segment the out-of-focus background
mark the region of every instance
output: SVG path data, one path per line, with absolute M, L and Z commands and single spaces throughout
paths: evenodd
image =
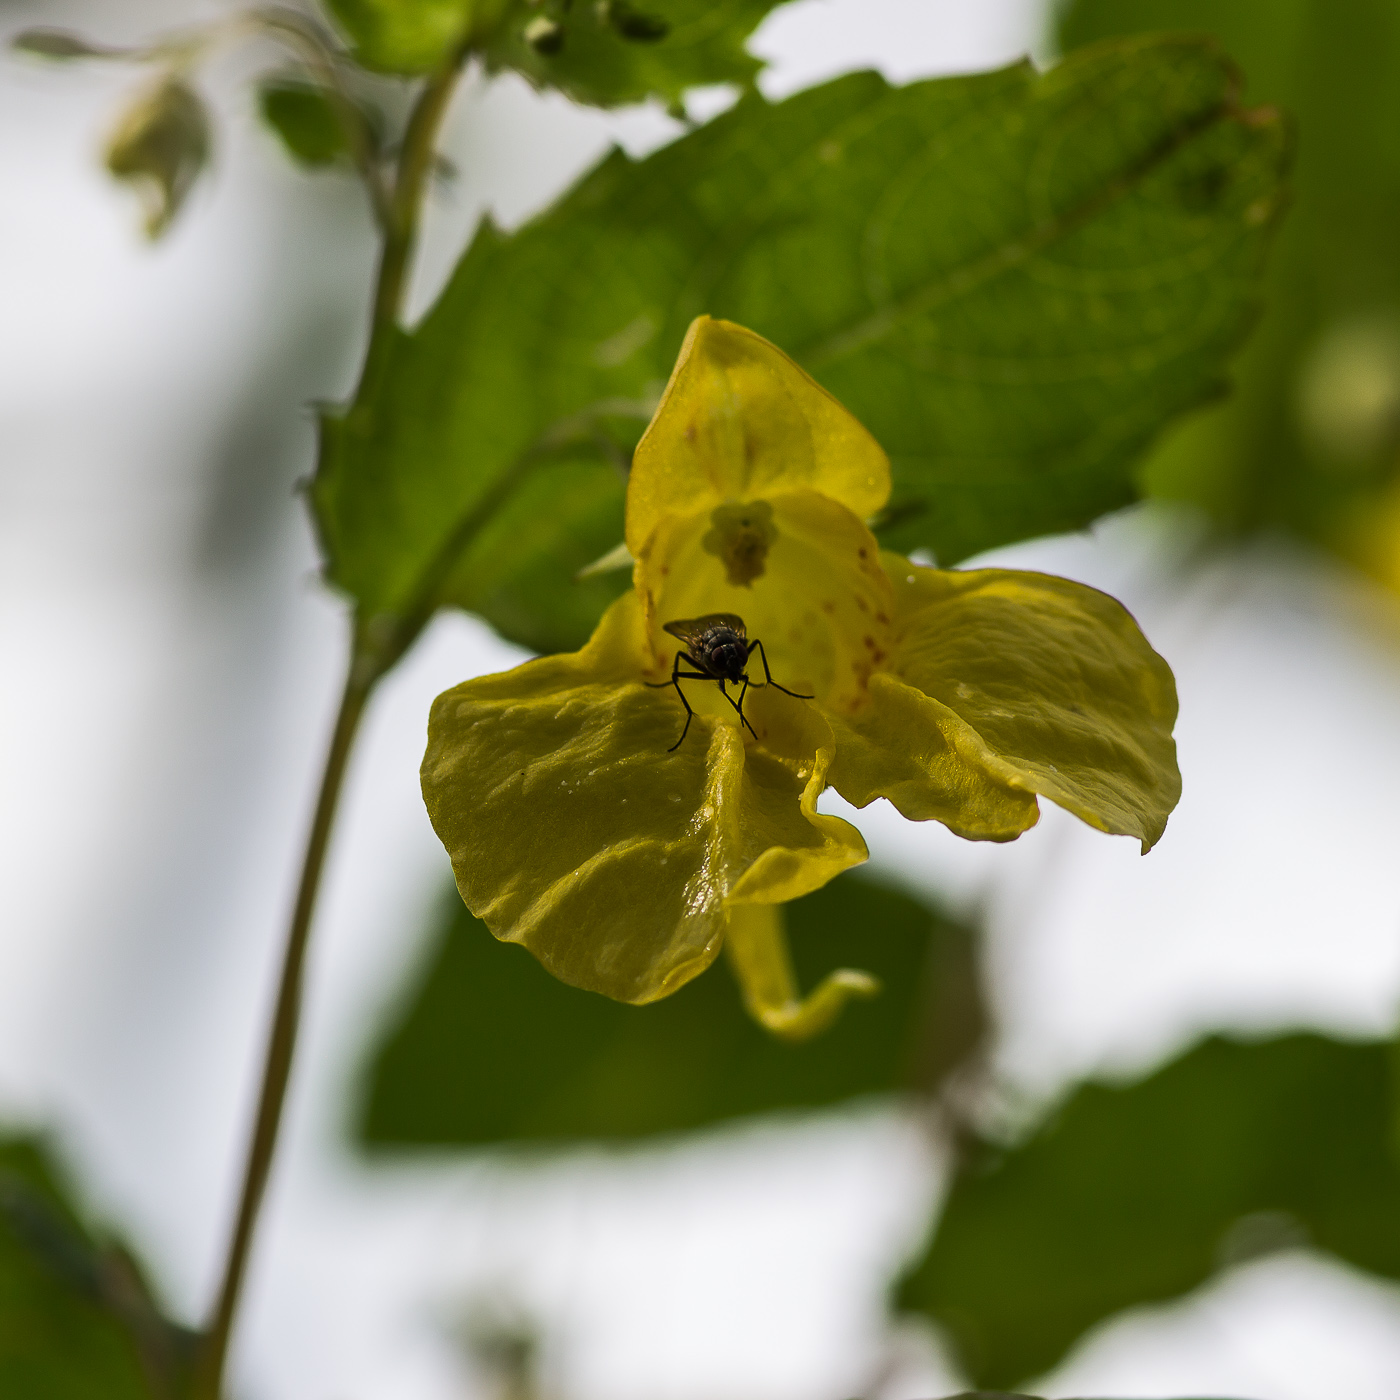
M 53 1129 L 86 1199 L 141 1244 L 174 1313 L 194 1321 L 208 1304 L 233 1205 L 284 920 L 342 664 L 342 606 L 322 588 L 298 485 L 313 463 L 313 403 L 346 395 L 362 346 L 374 246 L 359 187 L 343 175 L 296 172 L 259 121 L 245 79 L 262 55 L 244 51 L 205 73 L 218 121 L 215 165 L 165 242 L 146 245 L 135 207 L 99 168 L 102 138 L 137 75 L 119 67 L 51 67 L 0 56 L 0 441 L 0 850 L 0 1115 Z M 562 1400 L 906 1400 L 957 1389 L 961 1380 L 933 1332 L 887 1321 L 887 1282 L 916 1251 L 945 1168 L 915 1121 L 879 1101 L 805 1119 L 757 1120 L 644 1150 L 508 1158 L 452 1152 L 365 1157 L 350 1145 L 372 1049 L 421 981 L 447 865 L 417 795 L 427 704 L 445 686 L 519 658 L 481 623 L 442 616 L 377 697 L 349 784 L 310 964 L 308 1018 L 234 1364 L 238 1393 L 264 1400 L 432 1400 L 493 1394 L 505 1338 L 532 1337 L 543 1391 Z M 1209 1030 L 1313 1028 L 1356 1037 L 1391 1033 L 1400 976 L 1400 631 L 1391 594 L 1283 529 L 1224 543 L 1191 506 L 1156 502 L 1105 521 L 1092 535 L 1037 542 L 996 558 L 1089 581 L 1123 598 L 1178 675 L 1183 803 L 1148 859 L 1048 808 L 1038 827 L 1010 847 L 974 846 L 877 805 L 859 817 L 877 871 L 985 925 L 1003 1093 L 1027 1117 L 1087 1073 L 1140 1074 Z M 1047 1396 L 1225 1394 L 1269 1400 L 1391 1400 L 1400 1392 L 1400 1291 L 1301 1248 L 1238 1267 L 1184 1302 L 1119 1318 L 1090 1335 L 1038 1389 Z M 444 147 L 457 171 L 435 194 L 412 300 L 425 307 L 484 209 L 510 228 L 542 207 L 614 142 L 643 153 L 683 130 L 659 108 L 585 111 L 509 77 L 472 76 L 452 108 Z M 775 11 L 754 40 L 769 97 L 870 65 L 897 81 L 1050 55 L 1049 18 L 1038 0 L 798 0 Z M 4 29 L 63 24 L 115 42 L 220 10 L 172 0 L 6 0 Z

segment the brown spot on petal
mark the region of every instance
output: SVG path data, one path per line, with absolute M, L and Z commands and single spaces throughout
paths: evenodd
M 875 614 L 876 621 L 882 625 L 889 625 L 889 617 L 882 611 L 877 611 Z
M 835 611 L 835 603 L 830 600 L 824 600 L 821 604 L 822 611 L 828 615 L 833 615 Z
M 772 506 L 764 500 L 718 506 L 711 514 L 710 528 L 701 540 L 704 550 L 724 563 L 728 582 L 734 586 L 751 587 L 754 580 L 765 574 L 767 553 L 779 534 L 773 522 Z
M 870 610 L 868 603 L 861 595 L 857 594 L 855 600 L 858 608 L 863 612 L 869 612 Z

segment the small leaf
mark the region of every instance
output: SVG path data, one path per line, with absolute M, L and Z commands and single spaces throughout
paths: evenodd
M 55 28 L 36 28 L 20 32 L 9 41 L 12 49 L 48 59 L 62 61 L 89 58 L 102 58 L 122 56 L 127 50 L 94 44 L 74 32 Z
M 499 12 L 505 0 L 421 0 L 325 0 L 328 8 L 352 43 L 356 60 L 366 67 L 383 72 L 407 74 L 427 73 L 441 66 L 466 42 L 476 12 Z
M 845 875 L 785 909 L 798 982 L 808 989 L 842 961 L 870 968 L 885 985 L 877 1000 L 849 1005 L 836 1025 L 814 1040 L 795 1047 L 769 1037 L 744 1013 L 738 988 L 726 969 L 713 969 L 662 1002 L 630 1008 L 558 983 L 521 950 L 497 943 L 451 891 L 432 965 L 403 1022 L 389 1031 L 371 1071 L 363 1136 L 374 1147 L 461 1145 L 588 1139 L 623 1141 L 703 1127 L 747 1115 L 820 1107 L 867 1095 L 931 1090 L 981 1048 L 986 1024 L 977 977 L 966 972 L 974 961 L 974 935 L 910 897 L 862 876 Z
M 1128 1307 L 1168 1301 L 1204 1284 L 1219 1268 L 1266 1251 L 1306 1242 L 1385 1278 L 1400 1279 L 1400 1174 L 1391 1149 L 1394 1094 L 1391 1045 L 1341 1043 L 1310 1034 L 1250 1044 L 1214 1037 L 1139 1083 L 1082 1085 L 1035 1135 L 1007 1151 L 985 1142 L 971 1152 L 948 1198 L 928 1251 L 899 1288 L 900 1307 L 925 1314 L 947 1330 L 968 1373 L 981 1385 L 1003 1385 L 1046 1372 L 1089 1329 Z
M 348 154 L 349 146 L 343 125 L 334 105 L 323 89 L 307 83 L 285 78 L 266 80 L 259 88 L 259 107 L 263 119 L 275 131 L 294 161 L 311 168 L 321 168 L 331 165 Z
M 167 231 L 207 161 L 210 148 L 210 128 L 204 105 L 196 93 L 182 80 L 169 75 L 139 95 L 124 114 L 108 143 L 105 162 L 110 173 L 135 187 L 146 208 L 146 234 L 154 241 Z
M 750 86 L 763 65 L 744 48 L 748 37 L 780 0 L 643 0 L 579 0 L 541 17 L 529 0 L 513 0 L 484 41 L 486 62 L 491 70 L 514 69 L 540 88 L 557 88 L 576 101 L 605 107 L 657 98 L 667 104 L 680 104 L 686 88 L 722 83 Z

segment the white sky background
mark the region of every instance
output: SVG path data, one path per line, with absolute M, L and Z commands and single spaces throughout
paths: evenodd
M 59 1127 L 85 1188 L 147 1250 L 176 1309 L 194 1318 L 207 1304 L 233 1204 L 281 934 L 343 657 L 340 609 L 316 585 L 314 550 L 292 483 L 312 465 L 310 401 L 346 392 L 360 341 L 374 247 L 352 183 L 294 173 L 255 122 L 239 59 L 216 64 L 207 85 L 220 114 L 217 165 L 164 245 L 144 247 L 134 207 L 95 168 L 102 131 L 134 76 L 123 69 L 41 67 L 0 58 L 0 442 L 0 1109 Z M 549 1326 L 548 1373 L 563 1400 L 839 1400 L 886 1360 L 880 1290 L 923 1218 L 938 1173 L 909 1125 L 870 1111 L 791 1127 L 757 1124 L 622 1161 L 594 1153 L 518 1175 L 465 1159 L 367 1172 L 340 1149 L 346 1097 L 373 1021 L 413 977 L 423 908 L 436 897 L 445 862 L 422 811 L 415 778 L 428 702 L 440 688 L 516 656 L 477 624 L 444 617 L 379 695 L 352 772 L 313 950 L 304 1042 L 235 1362 L 246 1400 L 440 1400 L 481 1393 L 451 1333 L 482 1298 L 532 1311 Z M 989 913 L 1004 1073 L 1025 1093 L 1048 1096 L 1084 1071 L 1144 1069 L 1207 1028 L 1312 1026 L 1367 1034 L 1390 1028 L 1400 981 L 1400 727 L 1400 642 L 1365 589 L 1283 543 L 1199 558 L 1190 520 L 1162 512 L 1117 518 L 1091 536 L 1022 547 L 1003 557 L 1098 583 L 1124 598 L 1179 676 L 1185 799 L 1149 859 L 1048 809 L 1040 827 L 1011 847 L 972 846 L 877 808 L 860 816 L 878 867 Z M 1303 1255 L 1243 1269 L 1186 1304 L 1110 1324 L 1041 1388 L 1047 1395 L 1227 1394 L 1269 1400 L 1392 1400 L 1400 1391 L 1400 1293 Z M 447 149 L 463 173 L 433 209 L 414 295 L 425 305 L 484 206 L 509 224 L 529 215 L 616 140 L 642 151 L 676 130 L 660 112 L 582 113 L 506 81 L 470 85 L 450 116 Z M 773 96 L 869 63 L 900 79 L 1005 62 L 1036 40 L 1033 0 L 804 0 L 775 15 L 759 34 Z M 70 21 L 112 40 L 216 9 L 168 0 L 8 2 L 5 29 Z M 883 1400 L 911 1400 L 958 1387 L 928 1339 L 900 1333 Z

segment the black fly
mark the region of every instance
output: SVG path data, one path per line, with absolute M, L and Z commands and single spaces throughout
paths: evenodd
M 685 649 L 675 655 L 671 679 L 662 683 L 645 683 L 655 689 L 673 684 L 688 714 L 681 736 L 668 752 L 674 751 L 684 740 L 694 713 L 679 684 L 680 679 L 705 679 L 717 681 L 721 691 L 754 737 L 758 737 L 742 710 L 743 699 L 751 683 L 746 673 L 746 664 L 754 649 L 758 649 L 764 666 L 765 682 L 794 698 L 813 699 L 811 695 L 799 695 L 773 681 L 761 640 L 747 640 L 745 623 L 738 615 L 721 613 L 666 623 L 663 630 L 683 641 Z M 727 683 L 743 684 L 737 702 L 726 690 Z M 687 672 L 680 669 L 683 661 L 695 668 Z

